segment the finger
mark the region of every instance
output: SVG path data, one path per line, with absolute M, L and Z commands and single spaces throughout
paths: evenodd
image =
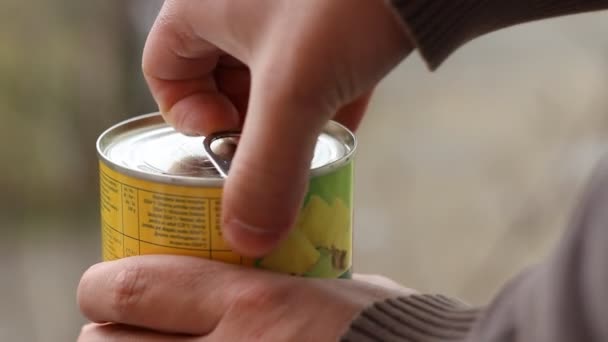
M 219 91 L 220 91 L 228 97 L 237 110 L 242 121 L 247 110 L 249 97 L 251 78 L 249 70 L 245 65 L 241 64 L 236 65 L 230 64 L 229 59 L 222 58 L 215 72 L 215 77 Z
M 166 255 L 147 255 L 127 258 L 95 265 L 85 272 L 78 287 L 78 302 L 81 312 L 91 321 L 97 323 L 112 322 L 149 329 L 165 333 L 175 333 L 202 336 L 212 332 L 224 315 L 230 315 L 230 310 L 241 312 L 244 308 L 275 307 L 287 304 L 285 298 L 291 295 L 290 291 L 298 292 L 292 277 L 193 257 Z M 297 284 L 303 284 L 307 279 L 301 279 Z
M 241 120 L 236 107 L 230 98 L 215 89 L 215 85 L 210 84 L 215 80 L 168 81 L 155 79 L 146 77 L 151 92 L 155 94 L 161 112 L 166 122 L 173 126 L 176 130 L 188 135 L 207 135 L 218 131 L 238 129 Z
M 239 219 L 236 223 L 242 225 L 243 221 L 248 232 L 243 233 L 243 227 L 236 227 L 227 222 L 225 223 L 226 237 L 234 248 L 244 254 L 254 256 L 261 255 L 273 247 L 276 242 L 280 239 L 281 235 L 291 224 L 287 218 L 281 226 L 280 220 L 277 227 L 278 234 L 266 234 L 265 228 L 272 227 L 272 224 L 265 223 L 251 224 L 247 222 L 255 222 L 255 220 L 248 217 L 257 212 L 268 215 L 272 215 L 274 219 L 279 219 L 280 213 L 290 213 L 289 202 L 282 202 L 287 209 L 279 208 L 278 211 L 279 215 L 274 214 L 275 212 L 257 208 L 251 204 L 247 205 L 247 197 L 243 197 L 243 188 L 239 188 L 236 198 L 242 200 L 241 204 L 235 203 L 235 200 L 229 197 L 225 200 L 224 205 L 226 209 L 231 205 L 238 206 L 245 206 L 235 209 L 246 208 L 244 211 L 244 218 Z M 367 108 L 372 92 L 370 91 L 349 104 L 341 108 L 336 115 L 334 119 L 354 131 L 359 125 Z M 290 178 L 282 178 L 279 176 L 269 182 L 272 185 L 278 183 L 276 186 L 285 191 L 293 189 L 295 197 L 293 200 L 297 204 L 297 195 L 303 195 L 296 190 L 297 183 L 289 181 Z M 278 137 L 276 132 L 282 130 L 273 126 L 273 122 L 266 122 L 265 124 L 274 128 L 275 132 L 271 134 L 276 138 L 275 146 L 279 146 L 284 149 L 286 139 L 293 139 L 296 144 L 295 149 L 300 148 L 305 145 L 298 145 L 298 141 L 293 134 L 289 134 L 289 138 L 283 137 Z M 263 149 L 264 145 L 254 144 L 255 148 L 261 149 L 261 153 L 264 153 L 268 156 L 274 156 L 270 158 L 259 157 L 262 161 L 269 160 L 270 167 L 274 167 L 273 160 L 280 160 L 274 152 L 269 153 Z M 242 180 L 246 177 L 248 172 L 250 177 L 258 177 L 252 171 L 251 164 L 246 164 L 249 166 L 242 172 Z M 292 122 L 294 127 L 289 127 L 283 129 L 287 132 L 302 130 L 305 126 Z M 287 158 L 291 158 L 299 152 L 297 151 L 287 151 Z M 253 194 L 257 191 L 272 191 L 272 188 L 260 189 L 255 189 L 250 190 Z M 280 183 L 281 179 L 286 179 L 290 183 L 285 186 Z M 265 175 L 272 174 L 262 169 L 260 173 Z M 237 171 L 231 170 L 232 177 L 239 177 L 235 175 Z M 293 174 L 292 168 L 284 172 Z M 314 130 L 310 137 L 316 137 Z M 230 190 L 223 196 L 230 196 Z M 265 180 L 260 183 L 264 184 L 269 180 Z M 281 199 L 280 193 L 276 198 Z M 291 117 L 285 113 L 285 117 Z M 297 211 L 298 206 L 294 204 Z M 291 164 L 292 167 L 298 164 Z M 239 146 L 248 146 L 242 144 Z M 254 231 L 252 235 L 250 231 Z M 262 234 L 258 234 L 261 230 Z
M 197 337 L 164 334 L 135 327 L 117 324 L 88 324 L 83 327 L 78 338 L 78 342 L 139 342 L 143 341 L 150 342 L 192 342 L 197 341 Z
M 362 95 L 358 98 L 352 102 L 342 107 L 332 119 L 338 122 L 345 126 L 353 132 L 357 130 L 366 111 L 370 100 L 372 95 L 372 91 L 370 91 Z
M 172 12 L 176 6 L 165 5 L 162 10 L 149 35 L 144 49 L 143 60 L 143 71 L 151 92 L 166 120 L 178 130 L 188 134 L 208 134 L 215 131 L 237 128 L 240 122 L 237 110 L 229 98 L 218 89 L 213 73 L 216 68 L 222 52 L 219 48 L 196 35 L 187 24 L 176 19 Z
M 231 300 L 238 293 L 232 293 L 237 285 L 234 279 L 238 273 L 241 278 L 245 273 L 234 266 L 191 257 L 151 255 L 150 256 L 126 258 L 111 262 L 102 263 L 94 266 L 85 272 L 78 287 L 78 303 L 83 314 L 90 320 L 98 323 L 111 322 L 124 324 L 171 333 L 182 333 L 203 335 L 213 330 Z
M 283 81 L 279 71 L 273 70 L 274 74 L 270 76 L 253 75 L 249 107 L 243 130 L 227 181 L 224 188 L 222 217 L 224 236 L 234 250 L 248 257 L 259 257 L 271 251 L 285 236 L 293 224 L 308 184 L 311 161 L 318 136 L 323 126 L 331 116 L 332 110 L 312 100 L 303 102 L 293 90 L 297 87 L 294 80 Z

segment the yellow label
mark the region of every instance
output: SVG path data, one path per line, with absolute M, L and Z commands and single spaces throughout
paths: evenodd
M 174 254 L 196 256 L 241 265 L 253 265 L 254 260 L 242 257 L 230 250 L 222 237 L 220 221 L 221 188 L 186 187 L 152 182 L 127 176 L 111 169 L 100 161 L 100 198 L 102 230 L 102 251 L 104 260 L 112 260 L 130 256 L 150 254 Z
M 325 278 L 350 277 L 352 261 L 352 162 L 334 172 L 311 179 L 303 207 L 290 235 L 272 252 L 260 259 L 245 258 L 231 251 L 222 236 L 220 221 L 222 188 L 187 187 L 153 182 L 134 178 L 113 170 L 100 161 L 100 186 L 103 256 L 103 260 L 112 260 L 130 256 L 149 254 L 174 254 L 196 256 L 236 264 L 258 267 L 274 271 L 301 276 Z

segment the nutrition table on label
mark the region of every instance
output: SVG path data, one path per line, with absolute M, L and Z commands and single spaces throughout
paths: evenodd
M 196 256 L 238 264 L 251 264 L 252 261 L 242 257 L 231 251 L 222 237 L 220 222 L 220 191 L 214 189 L 217 194 L 208 195 L 214 190 L 192 188 L 186 192 L 207 191 L 207 196 L 197 196 L 170 194 L 171 185 L 161 185 L 138 179 L 126 178 L 107 167 L 102 167 L 100 173 L 103 250 L 104 259 L 109 260 L 136 255 L 151 254 L 175 254 Z M 153 191 L 149 188 L 158 188 L 163 192 Z

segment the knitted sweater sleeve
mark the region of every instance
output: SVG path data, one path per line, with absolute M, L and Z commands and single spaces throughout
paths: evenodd
M 598 168 L 567 231 L 558 247 L 545 262 L 522 273 L 503 288 L 497 297 L 485 308 L 472 308 L 458 301 L 439 295 L 417 295 L 390 299 L 375 303 L 363 311 L 352 323 L 349 329 L 343 336 L 342 341 L 357 342 L 386 341 L 431 342 L 442 341 L 483 342 L 579 342 L 608 341 L 608 325 L 606 321 L 608 314 L 608 158 Z
M 502 28 L 536 20 L 577 13 L 608 9 L 608 0 L 457 0 L 387 0 L 393 8 L 400 19 L 409 35 L 431 69 L 435 69 L 455 50 L 467 42 L 480 36 Z
M 398 341 L 421 342 L 450 341 L 475 342 L 541 342 L 608 341 L 608 207 L 608 161 L 604 161 L 598 169 L 569 228 L 557 250 L 545 262 L 522 273 L 501 290 L 500 294 L 485 308 L 472 308 L 459 301 L 440 295 L 417 295 L 390 299 L 375 303 L 363 311 L 353 322 L 341 340 L 347 342 Z M 608 9 L 608 0 L 389 0 L 408 35 L 413 41 L 431 69 L 435 69 L 456 49 L 470 40 L 498 29 L 534 20 L 595 10 Z

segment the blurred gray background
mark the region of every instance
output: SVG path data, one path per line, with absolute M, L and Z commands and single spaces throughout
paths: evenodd
M 384 274 L 420 291 L 446 293 L 477 304 L 486 303 L 505 281 L 527 265 L 541 261 L 555 245 L 568 220 L 593 165 L 608 148 L 608 13 L 595 13 L 524 25 L 489 35 L 460 49 L 436 73 L 430 73 L 417 55 L 408 59 L 380 85 L 359 134 L 360 146 L 356 167 L 356 205 L 355 270 L 359 272 Z M 140 57 L 145 36 L 160 2 L 151 0 L 101 1 L 51 0 L 35 4 L 16 0 L 3 0 L 0 18 L 0 157 L 3 167 L 0 188 L 0 341 L 74 341 L 83 322 L 75 303 L 75 290 L 81 272 L 100 259 L 95 138 L 102 130 L 121 119 L 156 110 L 140 74 Z

